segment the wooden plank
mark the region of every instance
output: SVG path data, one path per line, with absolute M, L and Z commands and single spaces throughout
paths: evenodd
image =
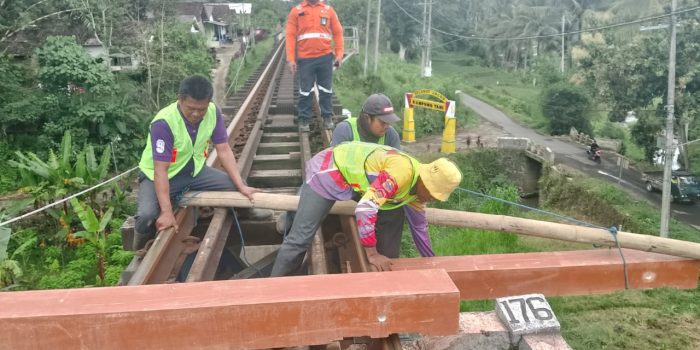
M 284 154 L 260 155 L 255 155 L 254 160 L 255 161 L 279 161 L 286 160 L 299 159 L 300 157 L 298 152 L 290 152 L 292 153 Z
M 292 147 L 299 147 L 301 143 L 297 142 L 276 142 L 274 143 L 263 143 L 259 144 L 259 148 L 273 148 Z
M 429 208 L 425 210 L 430 224 L 479 229 L 514 233 L 551 239 L 611 246 L 615 246 L 615 240 L 607 230 L 595 228 L 498 215 Z M 183 205 L 235 207 L 256 207 L 280 210 L 295 210 L 298 205 L 298 197 L 289 195 L 259 193 L 255 194 L 255 203 L 251 203 L 249 199 L 236 192 L 201 192 L 194 196 L 186 194 L 181 202 Z M 621 231 L 617 233 L 617 239 L 622 247 L 696 259 L 700 259 L 700 243 L 691 242 Z M 331 209 L 330 214 L 353 215 L 356 203 L 352 201 L 337 202 Z
M 506 296 L 533 293 L 542 293 L 548 296 L 593 294 L 614 292 L 625 289 L 623 266 L 617 249 L 601 249 L 596 250 L 533 253 L 478 255 L 471 256 L 400 259 L 392 259 L 392 270 L 413 270 L 441 268 L 446 270 L 460 290 L 462 300 L 470 300 L 493 299 Z M 696 288 L 700 269 L 700 260 L 674 257 L 666 255 L 622 249 L 627 262 L 629 287 L 635 289 L 670 287 L 689 289 Z
M 3 348 L 19 350 L 29 349 L 249 349 L 324 344 L 347 337 L 360 336 L 385 337 L 392 333 L 419 333 L 427 335 L 447 335 L 457 333 L 459 325 L 459 292 L 444 270 L 409 271 L 274 278 L 157 285 L 0 293 L 0 337 Z
M 191 267 L 187 277 L 186 282 L 195 282 L 213 280 L 215 276 L 224 247 L 233 223 L 233 217 L 228 208 L 216 208 L 213 217 Z
M 302 171 L 299 169 L 280 169 L 276 170 L 254 170 L 249 173 L 248 178 L 258 178 L 262 179 L 267 178 L 275 178 L 284 177 L 282 178 L 295 177 L 300 178 L 302 175 Z

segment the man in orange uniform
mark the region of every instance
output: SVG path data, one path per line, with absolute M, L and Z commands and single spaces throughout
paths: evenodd
M 333 114 L 331 98 L 332 94 L 332 73 L 333 65 L 340 66 L 343 56 L 343 29 L 333 8 L 319 0 L 306 0 L 292 8 L 287 18 L 286 33 L 286 44 L 287 64 L 292 74 L 299 72 L 299 101 L 297 107 L 299 119 L 299 130 L 303 132 L 309 132 L 309 122 L 312 110 L 312 98 L 311 93 L 316 82 L 319 92 L 319 102 L 325 128 L 332 129 L 333 125 L 331 118 Z M 335 47 L 333 51 L 332 43 Z

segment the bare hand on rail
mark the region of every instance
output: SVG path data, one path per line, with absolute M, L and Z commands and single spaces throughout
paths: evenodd
M 287 65 L 292 74 L 295 74 L 297 70 L 297 65 L 295 61 L 291 61 L 287 62 Z
M 390 271 L 391 260 L 385 256 L 378 253 L 375 247 L 365 247 L 365 249 L 369 263 L 374 266 L 377 271 Z
M 156 228 L 157 232 L 160 232 L 171 227 L 174 227 L 176 233 L 178 230 L 178 228 L 176 220 L 172 211 L 167 212 L 161 212 L 156 222 Z
M 254 196 L 253 198 L 254 193 L 255 193 L 259 191 L 255 188 L 247 186 L 244 185 L 239 188 L 238 191 L 245 196 L 252 202 L 250 203 L 254 203 Z

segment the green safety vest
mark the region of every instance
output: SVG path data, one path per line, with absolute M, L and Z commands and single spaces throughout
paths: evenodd
M 333 153 L 334 163 L 352 189 L 359 193 L 364 194 L 370 186 L 367 176 L 365 163 L 370 155 L 378 150 L 394 150 L 400 155 L 409 159 L 412 165 L 412 178 L 411 185 L 406 188 L 399 188 L 393 198 L 388 200 L 385 204 L 380 207 L 381 210 L 389 210 L 404 206 L 415 199 L 417 195 L 411 195 L 410 192 L 417 182 L 419 175 L 418 171 L 420 164 L 417 160 L 391 147 L 377 144 L 361 142 L 345 142 L 333 148 Z
M 349 124 L 351 127 L 353 137 L 353 141 L 362 141 L 359 134 L 358 129 L 357 123 L 358 119 L 357 118 L 353 118 L 351 117 L 346 120 Z M 381 136 L 378 141 L 377 144 L 384 145 L 386 144 L 385 140 L 385 136 Z
M 181 171 L 190 160 L 193 159 L 194 165 L 193 177 L 199 173 L 205 164 L 209 142 L 216 124 L 216 108 L 214 104 L 210 103 L 207 112 L 198 127 L 198 131 L 194 145 L 186 128 L 185 122 L 178 109 L 176 102 L 160 110 L 151 123 L 160 120 L 165 120 L 169 127 L 173 135 L 174 141 L 172 158 L 174 158 L 168 169 L 168 179 L 170 179 Z M 140 170 L 152 181 L 154 178 L 154 161 L 152 155 L 152 145 L 150 132 L 139 165 Z

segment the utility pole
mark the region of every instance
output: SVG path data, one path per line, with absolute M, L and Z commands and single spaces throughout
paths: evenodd
M 378 66 L 379 54 L 379 41 L 381 17 L 381 4 L 382 0 L 378 0 L 377 14 L 376 21 L 376 25 L 374 53 L 374 66 L 373 70 L 374 74 L 376 74 Z
M 565 14 L 562 14 L 561 33 L 561 55 L 560 72 L 564 74 L 565 60 L 565 34 L 564 36 L 565 30 Z
M 426 30 L 427 35 L 426 52 L 427 52 L 426 57 L 426 71 L 425 76 L 429 77 L 433 75 L 431 69 L 432 69 L 431 58 L 431 39 L 432 17 L 432 4 L 433 4 L 432 0 L 426 0 L 426 2 L 430 1 L 428 5 L 428 24 Z
M 421 54 L 420 77 L 425 77 L 425 71 L 427 55 L 426 42 L 427 44 L 427 13 L 428 15 L 427 6 L 427 0 L 423 3 L 424 7 L 423 20 L 422 25 L 423 25 L 422 29 L 421 44 L 422 47 Z
M 251 44 L 251 48 L 254 48 L 256 43 L 255 40 L 255 28 L 253 22 L 253 15 L 252 10 L 251 8 L 250 19 L 249 17 L 250 22 Z
M 366 20 L 365 41 L 365 48 L 364 67 L 363 72 L 364 76 L 367 76 L 368 63 L 369 57 L 369 40 L 371 23 L 371 16 L 370 18 L 371 10 L 372 0 L 368 0 L 367 3 L 367 16 Z
M 676 14 L 677 0 L 672 0 L 670 23 L 671 35 L 670 39 L 667 102 L 666 134 L 665 139 L 664 173 L 662 191 L 662 199 L 660 233 L 661 237 L 669 237 L 669 230 L 671 195 L 671 184 L 673 155 L 675 151 L 673 126 L 675 95 L 676 46 Z

